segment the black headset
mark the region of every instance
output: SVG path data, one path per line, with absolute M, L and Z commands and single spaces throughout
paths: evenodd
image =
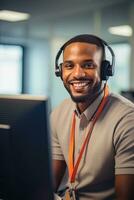
M 112 49 L 105 41 L 98 37 L 97 36 L 85 34 L 86 35 L 80 35 L 76 36 L 68 41 L 64 44 L 63 45 L 58 52 L 56 56 L 55 63 L 55 72 L 56 76 L 63 78 L 62 77 L 62 67 L 60 63 L 59 65 L 59 59 L 62 53 L 66 47 L 67 46 L 72 43 L 77 42 L 81 42 L 92 43 L 97 45 L 97 43 L 93 43 L 91 40 L 91 38 L 96 39 L 98 40 L 101 45 L 104 49 L 104 55 L 105 53 L 105 48 L 106 46 L 111 54 L 112 58 L 111 64 L 110 61 L 106 60 L 106 59 L 102 61 L 101 66 L 101 80 L 108 80 L 109 76 L 113 76 L 114 75 L 115 61 L 115 55 Z M 83 39 L 79 41 L 78 37 L 83 38 L 85 37 L 87 39 L 83 40 Z M 89 39 L 90 38 L 90 41 Z

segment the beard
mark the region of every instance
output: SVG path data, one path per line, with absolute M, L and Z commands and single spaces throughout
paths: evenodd
M 102 90 L 102 83 L 100 82 L 94 86 L 91 88 L 90 88 L 86 94 L 74 95 L 73 94 L 69 87 L 64 83 L 64 85 L 70 95 L 72 100 L 76 103 L 85 103 L 85 102 L 94 100 L 101 92 Z

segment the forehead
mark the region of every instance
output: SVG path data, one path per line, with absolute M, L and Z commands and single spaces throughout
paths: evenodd
M 102 55 L 102 49 L 95 44 L 82 42 L 75 42 L 73 43 L 72 43 L 65 47 L 63 54 L 63 56 L 64 58 L 70 56 L 75 56 L 75 55 L 77 56 L 80 55 L 78 56 L 82 55 L 80 56 L 85 55 L 92 56 L 97 53 L 101 52 L 100 55 Z

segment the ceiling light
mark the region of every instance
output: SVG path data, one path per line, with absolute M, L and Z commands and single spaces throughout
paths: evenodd
M 111 34 L 119 35 L 122 36 L 126 36 L 127 37 L 132 36 L 133 32 L 132 27 L 128 25 L 122 25 L 124 26 L 119 26 L 111 27 L 108 29 Z
M 5 10 L 1 10 L 0 13 L 0 20 L 3 20 L 13 22 L 25 20 L 29 19 L 30 15 L 27 13 L 18 12 L 14 11 Z

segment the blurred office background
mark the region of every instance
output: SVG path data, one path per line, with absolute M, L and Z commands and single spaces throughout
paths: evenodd
M 134 47 L 134 0 L 61 0 L 1 0 L 0 3 L 0 93 L 7 93 L 16 94 L 25 93 L 37 95 L 44 95 L 50 97 L 52 109 L 64 99 L 69 96 L 68 95 L 62 84 L 61 80 L 55 76 L 54 72 L 55 64 L 55 57 L 58 50 L 69 38 L 79 34 L 88 33 L 97 35 L 109 43 L 114 50 L 116 58 L 115 76 L 109 79 L 110 88 L 117 93 L 121 93 L 121 91 L 128 92 L 127 95 L 132 94 L 134 90 Z M 20 20 L 10 15 L 9 11 L 14 11 L 18 12 L 25 13 Z M 111 60 L 111 56 L 107 53 L 107 59 Z M 9 16 L 9 19 L 4 18 Z M 4 11 L 8 11 L 5 14 Z

